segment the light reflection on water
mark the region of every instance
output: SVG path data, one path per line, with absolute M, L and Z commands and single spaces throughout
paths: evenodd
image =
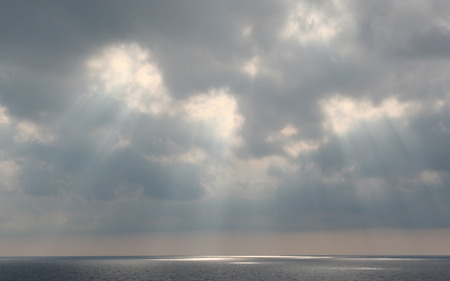
M 153 259 L 151 260 L 158 261 L 222 261 L 233 260 L 236 258 L 232 257 L 220 257 L 200 256 L 196 256 L 194 257 L 189 257 L 165 258 L 161 258 Z
M 263 262 L 248 261 L 236 261 L 234 262 L 230 262 L 230 264 L 246 264 L 244 265 L 251 264 L 260 264 Z
M 324 259 L 333 258 L 333 256 L 320 256 L 302 255 L 298 256 L 286 255 L 281 256 L 271 255 L 264 255 L 260 256 L 235 256 L 235 258 L 258 258 L 256 259 L 265 258 L 286 259 Z
M 392 268 L 386 269 L 388 268 L 374 267 L 348 267 L 350 268 L 342 267 L 335 267 L 330 269 L 337 270 L 398 270 L 398 268 Z
M 256 259 L 261 261 L 271 259 L 284 260 L 300 260 L 323 259 L 328 259 L 333 257 L 331 256 L 283 256 L 267 255 L 262 256 L 190 256 L 174 257 L 154 258 L 151 260 L 158 261 L 230 261 L 243 260 Z M 255 260 L 251 263 L 257 263 Z

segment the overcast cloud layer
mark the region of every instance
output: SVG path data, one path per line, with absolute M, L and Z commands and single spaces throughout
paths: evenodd
M 52 233 L 77 234 L 151 233 L 202 230 L 324 231 L 376 227 L 399 228 L 450 228 L 450 38 L 450 4 L 446 1 L 315 1 L 5 1 L 0 12 L 0 236 L 29 236 Z

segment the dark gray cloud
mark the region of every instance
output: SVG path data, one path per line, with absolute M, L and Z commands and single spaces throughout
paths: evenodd
M 450 226 L 447 203 L 450 196 L 450 157 L 448 146 L 450 139 L 448 48 L 450 37 L 449 5 L 442 1 L 410 1 L 404 4 L 385 1 L 267 1 L 107 1 L 19 1 L 6 3 L 0 13 L 0 174 L 1 235 L 30 235 L 55 231 L 63 233 L 136 233 L 162 231 L 223 230 L 265 230 L 298 231 L 376 227 L 432 228 Z
M 369 49 L 385 57 L 396 60 L 409 59 L 417 59 L 447 57 L 448 53 L 443 47 L 449 38 L 448 29 L 448 25 L 445 14 L 449 7 L 444 1 L 410 1 L 409 3 L 400 5 L 393 5 L 388 1 L 370 1 L 365 3 L 356 3 L 356 9 L 355 18 L 358 22 L 358 29 L 357 36 L 361 43 Z

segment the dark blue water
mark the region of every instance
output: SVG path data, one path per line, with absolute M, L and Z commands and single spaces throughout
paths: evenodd
M 0 258 L 0 280 L 44 280 L 48 281 L 57 280 L 173 280 L 293 280 L 423 280 L 450 280 L 450 257 L 385 257 L 301 256 L 231 257 L 180 256 L 160 257 L 65 257 L 43 258 Z

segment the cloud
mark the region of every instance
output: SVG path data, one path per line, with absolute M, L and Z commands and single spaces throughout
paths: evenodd
M 447 63 L 448 20 L 446 16 L 449 6 L 438 1 L 398 3 L 387 1 L 238 1 L 201 1 L 169 3 L 131 1 L 103 3 L 45 1 L 40 4 L 8 3 L 0 15 L 1 44 L 0 55 L 0 174 L 1 235 L 30 235 L 49 232 L 71 233 L 132 233 L 165 231 L 232 230 L 302 231 L 375 227 L 426 228 L 449 227 L 448 212 L 450 155 L 447 151 L 450 135 Z

